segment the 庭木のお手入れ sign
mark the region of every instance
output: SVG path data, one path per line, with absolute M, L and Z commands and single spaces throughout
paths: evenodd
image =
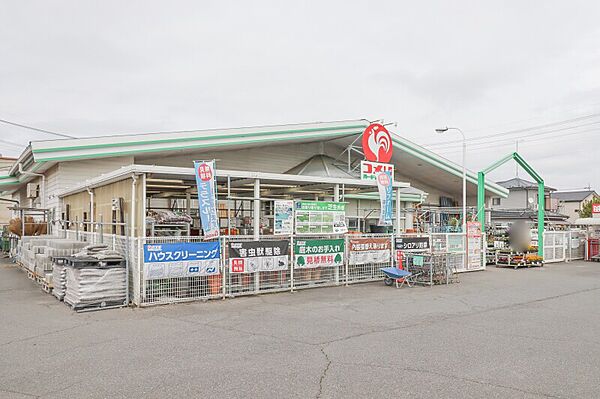
M 294 244 L 294 256 L 295 260 L 294 265 L 295 268 L 306 268 L 329 267 L 334 267 L 343 265 L 344 253 L 344 239 L 297 239 Z

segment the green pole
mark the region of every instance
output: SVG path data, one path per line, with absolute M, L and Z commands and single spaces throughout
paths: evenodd
M 545 204 L 545 194 L 544 181 L 540 180 L 538 183 L 538 256 L 543 257 L 543 250 L 544 244 L 543 240 L 544 234 Z
M 478 220 L 481 225 L 481 231 L 485 233 L 485 173 L 481 171 L 478 174 L 478 184 L 477 189 L 478 187 L 477 193 L 478 191 L 477 200 L 477 210 Z

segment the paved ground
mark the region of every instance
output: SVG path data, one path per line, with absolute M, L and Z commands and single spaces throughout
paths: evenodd
M 516 270 L 497 269 L 462 275 L 460 283 L 446 287 L 400 289 L 384 287 L 382 283 L 320 289 L 211 302 L 173 305 L 146 309 L 127 309 L 77 314 L 43 292 L 17 268 L 3 261 L 0 265 L 0 398 L 204 397 L 324 398 L 383 397 L 506 398 L 567 397 L 600 398 L 600 264 L 579 262 L 550 265 L 542 269 Z

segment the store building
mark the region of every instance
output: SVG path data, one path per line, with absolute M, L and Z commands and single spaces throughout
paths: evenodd
M 148 178 L 142 190 L 138 184 L 137 197 L 146 189 L 146 205 L 175 208 L 195 209 L 193 194 L 189 204 L 183 204 L 193 184 L 192 160 L 215 159 L 222 192 L 227 175 L 234 182 L 229 190 L 243 196 L 254 190 L 253 185 L 257 173 L 272 174 L 263 183 L 261 195 L 277 197 L 334 197 L 335 181 L 339 184 L 339 194 L 348 204 L 349 224 L 366 232 L 377 217 L 378 199 L 375 184 L 368 185 L 360 179 L 363 156 L 359 139 L 370 121 L 364 120 L 227 129 L 35 141 L 30 144 L 0 181 L 2 190 L 23 206 L 47 208 L 52 219 L 99 220 L 101 215 L 106 222 L 110 214 L 99 204 L 92 210 L 87 189 L 120 175 L 122 187 L 117 190 L 119 197 L 125 199 L 124 214 L 126 219 L 130 218 L 130 187 L 123 182 L 132 175 L 143 174 Z M 394 225 L 402 231 L 415 229 L 415 210 L 419 205 L 439 206 L 450 201 L 460 206 L 462 170 L 460 166 L 397 135 L 393 135 L 393 156 L 389 162 L 395 166 L 394 180 L 400 194 L 400 208 L 404 210 Z M 476 204 L 476 174 L 468 172 L 468 202 L 472 207 Z M 490 197 L 507 197 L 508 189 L 493 183 L 486 183 L 486 193 Z M 173 175 L 174 169 L 163 169 L 162 178 L 144 171 L 149 167 L 186 168 Z M 65 193 L 80 194 L 79 202 L 71 204 Z M 320 185 L 313 178 L 325 178 Z M 274 179 L 288 183 L 267 183 Z M 129 167 L 129 176 L 122 172 Z M 144 226 L 137 225 L 138 233 Z M 140 213 L 144 206 L 137 206 Z M 298 176 L 290 182 L 290 176 Z
M 22 203 L 22 216 L 31 208 L 44 209 L 50 233 L 71 239 L 107 244 L 127 257 L 133 303 L 140 305 L 251 294 L 383 279 L 380 267 L 395 264 L 399 245 L 434 252 L 445 259 L 442 271 L 484 270 L 481 235 L 468 236 L 459 231 L 441 231 L 440 224 L 458 215 L 462 190 L 462 167 L 396 135 L 392 135 L 380 124 L 377 133 L 368 120 L 303 124 L 40 141 L 31 142 L 0 183 L 4 190 Z M 202 266 L 159 264 L 153 251 L 163 251 L 167 244 L 183 245 L 175 256 L 189 255 L 187 248 L 209 245 L 213 258 L 194 261 Z M 198 178 L 205 179 L 214 187 L 204 201 L 214 201 L 212 223 L 200 223 L 207 206 L 199 206 Z M 476 220 L 477 175 L 467 172 L 467 186 L 471 220 Z M 508 189 L 491 182 L 484 184 L 486 199 L 508 196 Z M 280 205 L 290 203 L 291 229 L 281 234 Z M 214 165 L 201 173 L 194 161 L 207 161 L 200 166 Z M 260 253 L 272 254 L 263 259 L 245 259 Z M 384 185 L 380 177 L 388 175 Z

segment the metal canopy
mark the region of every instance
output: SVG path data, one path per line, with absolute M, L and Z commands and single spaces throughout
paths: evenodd
M 237 186 L 242 187 L 246 184 L 250 184 L 257 179 L 263 183 L 263 187 L 268 187 L 268 184 L 291 185 L 300 185 L 305 188 L 309 186 L 338 185 L 347 187 L 368 188 L 372 190 L 378 186 L 375 181 L 334 177 L 310 176 L 244 171 L 216 169 L 216 178 L 231 179 L 232 183 L 239 182 Z M 195 185 L 194 168 L 172 167 L 148 165 L 138 165 L 134 164 L 100 176 L 85 182 L 73 188 L 62 191 L 57 196 L 62 197 L 118 181 L 133 175 L 147 174 L 149 178 L 166 180 L 175 179 L 185 181 L 187 185 Z M 394 181 L 392 187 L 397 188 L 410 187 L 410 183 Z
M 538 184 L 538 213 L 537 217 L 538 245 L 538 255 L 543 257 L 543 238 L 544 228 L 545 206 L 545 194 L 544 181 L 541 177 L 517 152 L 509 154 L 482 170 L 478 174 L 478 218 L 481 225 L 482 232 L 485 232 L 485 175 L 511 160 L 515 160 Z

